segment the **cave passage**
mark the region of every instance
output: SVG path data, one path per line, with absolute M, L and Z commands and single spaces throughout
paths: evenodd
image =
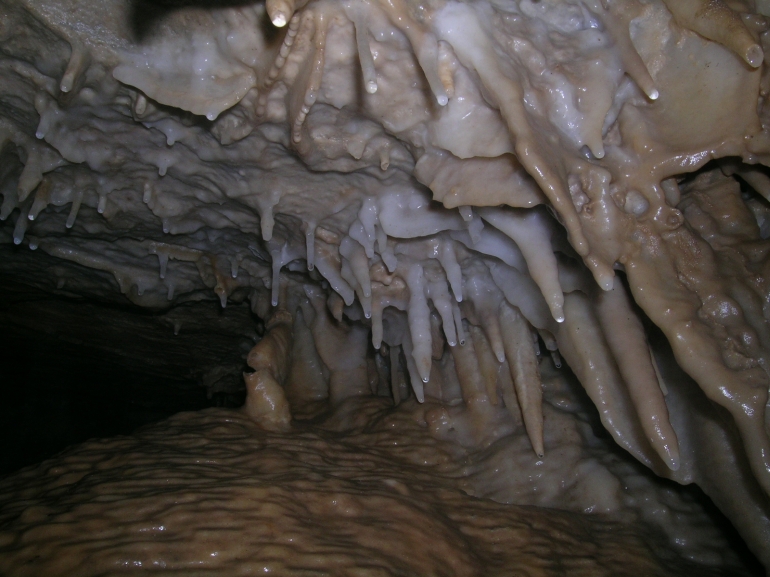
M 128 303 L 121 305 L 51 294 L 0 275 L 0 362 L 0 476 L 49 458 L 68 446 L 94 438 L 128 434 L 141 426 L 158 421 L 181 411 L 192 411 L 214 406 L 235 407 L 242 405 L 245 394 L 240 377 L 237 344 L 231 352 L 206 343 L 224 339 L 227 343 L 238 343 L 238 336 L 211 334 L 177 321 L 177 335 L 170 312 L 149 313 Z M 222 310 L 219 303 L 207 302 L 185 307 L 185 319 L 212 317 L 221 323 L 233 319 L 239 322 L 251 322 L 251 312 L 235 306 Z M 202 386 L 207 377 L 210 388 Z

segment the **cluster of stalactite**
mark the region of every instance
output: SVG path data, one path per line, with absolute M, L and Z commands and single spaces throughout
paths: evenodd
M 568 362 L 617 443 L 659 475 L 703 485 L 758 553 L 770 541 L 770 471 L 767 255 L 770 141 L 766 126 L 767 77 L 763 49 L 768 22 L 752 2 L 615 0 L 476 2 L 352 2 L 276 0 L 234 8 L 170 7 L 141 42 L 130 28 L 129 5 L 115 0 L 99 16 L 47 3 L 1 1 L 0 178 L 2 239 L 108 274 L 132 302 L 157 309 L 215 294 L 224 306 L 249 299 L 267 331 L 248 358 L 246 411 L 267 429 L 286 430 L 293 418 L 362 394 L 390 394 L 397 403 L 407 395 L 474 407 L 502 404 L 521 417 L 535 453 L 546 458 L 540 364 Z M 645 316 L 666 335 L 678 364 L 699 384 L 702 396 L 731 414 L 717 429 L 707 431 L 667 396 L 677 385 L 662 378 L 645 331 Z M 70 269 L 47 276 L 57 290 L 78 290 L 78 275 Z

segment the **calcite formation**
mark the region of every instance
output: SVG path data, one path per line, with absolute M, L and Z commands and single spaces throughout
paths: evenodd
M 770 6 L 761 0 L 428 0 L 268 0 L 266 4 L 192 2 L 0 0 L 0 241 L 47 253 L 67 266 L 35 274 L 86 296 L 118 290 L 137 306 L 161 311 L 194 300 L 218 298 L 222 307 L 248 301 L 266 331 L 247 359 L 245 414 L 265 430 L 277 433 L 371 395 L 424 404 L 425 435 L 485 447 L 504 432 L 526 440 L 529 461 L 573 464 L 576 476 L 595 474 L 562 453 L 559 409 L 576 415 L 551 382 L 563 359 L 579 380 L 615 443 L 656 474 L 682 484 L 696 483 L 711 497 L 764 565 L 770 568 L 770 325 L 770 172 L 767 45 Z M 607 496 L 585 490 L 571 508 L 600 512 L 623 508 Z M 679 369 L 650 341 L 651 330 L 664 334 Z M 472 494 L 495 498 L 489 486 Z

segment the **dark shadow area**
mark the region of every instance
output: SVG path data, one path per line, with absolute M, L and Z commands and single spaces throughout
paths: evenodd
M 53 294 L 0 274 L 0 395 L 0 476 L 50 457 L 68 446 L 92 438 L 127 434 L 139 427 L 182 411 L 199 410 L 210 406 L 239 407 L 246 397 L 241 375 L 245 354 L 256 342 L 255 319 L 246 303 L 224 309 L 215 301 L 190 302 L 162 312 L 149 312 L 130 304 L 121 305 Z
M 207 398 L 206 391 L 192 379 L 173 381 L 142 373 L 140 366 L 133 370 L 111 360 L 95 351 L 60 341 L 14 337 L 4 332 L 0 341 L 1 391 L 3 401 L 0 407 L 0 474 L 5 474 L 48 458 L 70 445 L 96 437 L 105 437 L 129 433 L 138 427 L 167 417 L 179 411 L 198 410 L 212 405 L 212 399 Z
M 708 495 L 697 484 L 682 485 L 672 480 L 657 476 L 648 468 L 634 459 L 629 459 L 629 454 L 614 441 L 611 434 L 602 426 L 599 413 L 594 406 L 588 422 L 594 435 L 605 444 L 604 450 L 615 454 L 620 459 L 629 463 L 640 477 L 645 477 L 675 493 L 683 500 L 695 503 L 702 508 L 715 526 L 719 527 L 730 547 L 742 561 L 748 573 L 757 577 L 766 576 L 764 568 L 755 555 L 748 547 L 732 523 L 719 509 Z M 673 358 L 670 348 L 662 333 L 644 315 L 640 308 L 636 310 L 646 321 L 646 327 L 656 349 Z M 567 374 L 567 378 L 576 384 L 580 382 L 565 361 L 561 369 Z M 582 395 L 580 389 L 576 388 L 578 396 L 583 396 L 583 405 L 593 406 L 587 396 Z M 666 550 L 666 538 L 661 534 L 660 551 Z M 617 273 L 625 280 L 623 273 Z
M 689 393 L 690 409 L 694 419 L 713 418 L 726 418 L 732 423 L 732 417 L 723 409 L 708 401 L 698 386 L 676 363 L 670 344 L 661 330 L 651 322 L 641 309 L 634 303 L 633 305 L 637 313 L 643 321 L 646 333 L 665 382 L 671 384 L 676 383 L 676 389 L 686 389 Z M 730 520 L 719 508 L 711 497 L 698 484 L 683 485 L 661 478 L 661 482 L 678 491 L 700 505 L 714 524 L 721 529 L 731 548 L 742 560 L 747 570 L 758 577 L 767 575 L 765 569 L 746 543 Z M 669 390 L 667 403 L 672 403 L 672 390 Z M 627 287 L 628 282 L 624 273 L 619 273 Z M 740 453 L 741 449 L 736 447 L 736 452 Z M 670 371 L 674 373 L 671 379 Z
M 209 10 L 250 6 L 254 4 L 254 0 L 131 0 L 130 5 L 130 17 L 131 29 L 137 42 L 141 42 L 151 35 L 158 23 L 175 12 L 185 8 L 195 8 Z M 264 37 L 269 41 L 282 34 L 281 30 L 274 27 L 266 17 L 262 23 Z

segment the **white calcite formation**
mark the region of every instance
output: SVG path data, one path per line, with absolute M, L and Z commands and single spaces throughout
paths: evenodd
M 770 568 L 770 278 L 770 113 L 766 101 L 770 80 L 764 60 L 770 4 L 759 0 L 429 0 L 274 0 L 253 4 L 0 0 L 0 239 L 80 266 L 47 272 L 86 296 L 96 285 L 79 280 L 98 270 L 134 304 L 158 310 L 205 297 L 249 305 L 265 323 L 266 334 L 248 356 L 246 415 L 265 431 L 296 436 L 297 421 L 340 410 L 368 395 L 390 396 L 418 413 L 426 435 L 492 452 L 469 458 L 463 473 L 468 493 L 501 501 L 599 513 L 633 510 L 686 550 L 683 556 L 718 565 L 709 539 L 655 518 L 666 498 L 629 465 L 600 461 L 596 436 L 585 428 L 586 411 L 553 372 L 566 360 L 616 444 L 656 474 L 683 484 L 697 483 L 726 515 L 761 562 Z M 647 336 L 654 324 L 666 337 L 678 367 Z M 0 547 L 28 553 L 10 531 L 0 541 Z M 467 560 L 457 552 L 457 573 Z

